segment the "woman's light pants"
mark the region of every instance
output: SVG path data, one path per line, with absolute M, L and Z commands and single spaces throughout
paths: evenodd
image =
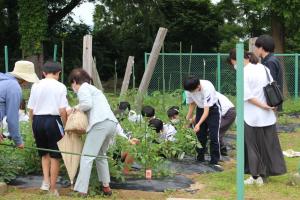
M 109 120 L 105 120 L 105 121 L 95 124 L 92 128 L 88 133 L 85 141 L 83 149 L 82 154 L 91 155 L 105 156 L 109 146 L 110 142 L 113 138 L 116 132 L 116 127 L 117 123 Z M 88 191 L 89 182 L 92 168 L 95 157 L 83 156 L 82 155 L 80 163 L 80 170 L 73 190 L 83 193 L 87 193 Z M 107 185 L 110 181 L 110 176 L 108 162 L 106 158 L 96 158 L 96 164 L 97 172 L 99 181 Z

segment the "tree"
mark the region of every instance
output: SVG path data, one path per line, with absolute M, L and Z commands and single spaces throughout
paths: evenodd
M 19 48 L 19 39 L 20 37 L 18 31 L 18 17 L 17 0 L 0 0 L 0 51 L 0 55 L 4 55 L 4 50 L 3 46 L 8 44 L 8 49 L 10 57 L 14 58 L 16 57 L 20 57 L 21 54 Z M 4 68 L 4 58 L 1 66 L 1 63 L 0 66 Z M 12 65 L 11 61 L 9 64 Z
M 69 14 L 76 6 L 85 1 L 86 0 L 50 0 L 46 1 L 42 0 L 34 0 L 30 1 L 22 0 L 18 0 L 19 12 L 20 15 L 19 20 L 19 32 L 21 36 L 21 41 L 20 46 L 22 50 L 23 57 L 27 57 L 27 58 L 35 63 L 36 71 L 41 77 L 41 71 L 40 69 L 43 63 L 43 44 L 48 36 L 55 32 L 55 28 L 57 24 L 61 22 L 63 18 Z
M 166 27 L 169 31 L 164 45 L 166 52 L 179 52 L 179 42 L 183 41 L 183 51 L 189 51 L 191 43 L 193 46 L 193 50 L 200 52 L 206 52 L 217 51 L 221 38 L 219 33 L 219 29 L 223 22 L 218 12 L 216 12 L 215 7 L 209 0 L 203 0 L 199 1 L 191 0 L 182 1 L 178 0 L 135 0 L 131 1 L 123 0 L 101 0 L 102 5 L 97 5 L 94 17 L 94 33 L 95 43 L 99 43 L 98 54 L 97 61 L 101 63 L 101 71 L 105 71 L 108 74 L 113 74 L 114 60 L 118 59 L 118 73 L 124 73 L 127 59 L 130 55 L 135 56 L 135 67 L 138 79 L 142 76 L 144 69 L 144 52 L 149 52 L 153 44 L 157 31 L 159 27 Z
M 270 33 L 274 39 L 275 43 L 275 52 L 282 53 L 285 51 L 285 41 L 288 34 L 287 30 L 293 29 L 292 33 L 295 33 L 295 30 L 299 30 L 299 25 L 297 22 L 300 18 L 300 13 L 298 12 L 300 8 L 300 0 L 289 0 L 285 1 L 277 0 L 264 0 L 260 1 L 246 0 L 240 0 L 239 5 L 245 15 L 240 15 L 246 19 L 252 19 L 256 17 L 258 19 L 256 24 L 261 24 L 265 27 L 265 31 Z
M 189 0 L 185 1 L 177 0 L 165 0 L 161 1 L 159 6 L 164 16 L 165 22 L 165 27 L 169 29 L 168 37 L 166 46 L 169 43 L 177 43 L 177 49 L 172 48 L 169 50 L 178 51 L 178 44 L 180 40 L 184 44 L 183 49 L 185 51 L 189 51 L 191 43 L 193 46 L 193 50 L 196 52 L 216 52 L 221 40 L 219 29 L 223 23 L 221 16 L 216 10 L 214 5 L 208 0 L 203 0 L 199 1 Z
M 20 44 L 22 51 L 22 57 L 26 57 L 27 59 L 32 61 L 35 65 L 35 69 L 37 74 L 41 77 L 41 72 L 40 67 L 43 63 L 43 41 L 45 40 L 47 28 L 47 17 L 45 14 L 47 11 L 47 5 L 45 1 L 41 0 L 33 0 L 29 2 L 25 0 L 18 0 L 20 18 L 19 19 L 19 30 L 21 37 L 21 44 Z

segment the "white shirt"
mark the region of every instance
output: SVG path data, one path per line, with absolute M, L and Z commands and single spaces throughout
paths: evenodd
M 88 117 L 89 123 L 87 130 L 87 132 L 97 123 L 107 120 L 110 120 L 114 122 L 118 123 L 118 121 L 113 113 L 109 104 L 105 96 L 101 90 L 99 90 L 94 86 L 87 83 L 83 83 L 80 87 L 78 91 L 77 95 L 79 102 L 79 104 L 75 107 L 86 113 Z
M 211 82 L 206 80 L 200 80 L 201 90 L 196 92 L 192 92 L 186 91 L 186 100 L 187 104 L 189 104 L 195 102 L 196 104 L 199 108 L 210 107 L 217 103 L 218 99 L 215 88 Z
M 36 115 L 60 115 L 59 113 L 59 109 L 68 107 L 68 102 L 66 97 L 67 93 L 67 90 L 65 85 L 54 79 L 50 78 L 46 78 L 41 80 L 37 83 L 33 84 L 31 91 L 29 100 L 28 104 L 28 108 L 33 110 L 33 114 Z
M 225 116 L 228 111 L 230 108 L 234 108 L 234 106 L 232 102 L 225 96 L 222 94 L 218 92 L 216 92 L 218 98 L 221 106 L 222 111 L 221 115 L 224 116 Z
M 163 132 L 161 136 L 161 138 L 166 140 L 169 141 L 175 141 L 175 135 L 177 132 L 177 131 L 173 125 L 169 124 L 164 124 L 163 127 Z
M 266 103 L 266 99 L 264 94 L 263 87 L 268 84 L 267 76 L 263 65 L 259 63 L 255 65 L 250 63 L 244 67 L 244 119 L 246 123 L 250 126 L 255 127 L 261 127 L 268 126 L 272 125 L 276 123 L 276 117 L 274 111 L 270 110 L 265 110 L 253 104 L 248 102 L 249 99 L 254 98 L 261 102 Z M 266 68 L 269 74 L 270 73 L 268 68 Z M 272 76 L 270 74 L 271 80 L 273 80 Z

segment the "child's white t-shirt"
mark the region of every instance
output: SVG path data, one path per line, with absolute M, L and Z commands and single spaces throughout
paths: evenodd
M 33 110 L 33 114 L 36 115 L 60 115 L 59 113 L 59 109 L 68 107 L 68 102 L 66 97 L 67 95 L 67 90 L 65 85 L 54 79 L 50 78 L 46 78 L 41 80 L 37 83 L 33 84 L 31 91 L 30 96 L 28 103 L 28 108 Z
M 170 124 L 164 124 L 163 127 L 163 131 L 161 135 L 161 138 L 169 141 L 175 141 L 175 135 L 177 132 L 176 128 L 172 125 Z
M 202 91 L 192 92 L 186 91 L 186 100 L 187 104 L 189 104 L 195 102 L 196 104 L 199 108 L 210 107 L 217 103 L 218 99 L 215 88 L 211 82 L 206 80 L 200 80 L 201 90 Z

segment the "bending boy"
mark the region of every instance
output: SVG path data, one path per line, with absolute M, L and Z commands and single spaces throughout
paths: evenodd
M 215 88 L 210 81 L 204 80 L 200 80 L 195 77 L 188 77 L 184 82 L 184 88 L 187 92 L 186 91 L 187 98 L 186 100 L 189 105 L 189 109 L 186 118 L 187 120 L 192 121 L 193 112 L 196 106 L 198 107 L 196 114 L 196 124 L 193 131 L 197 134 L 197 137 L 202 146 L 198 151 L 197 160 L 201 162 L 205 162 L 205 153 L 207 149 L 207 141 L 209 135 L 210 141 L 210 154 L 211 158 L 210 163 L 212 167 L 221 168 L 218 164 L 220 157 L 220 153 L 219 132 L 221 117 L 221 110 Z M 207 133 L 209 129 L 209 134 Z

